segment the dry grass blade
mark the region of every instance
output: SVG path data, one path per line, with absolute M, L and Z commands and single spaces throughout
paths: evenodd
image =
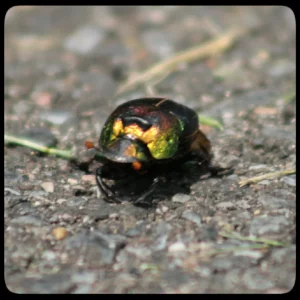
M 244 241 L 248 241 L 252 242 L 261 243 L 271 246 L 276 246 L 283 247 L 287 246 L 287 244 L 283 242 L 262 238 L 255 237 L 251 236 L 243 236 L 238 233 L 234 232 L 220 232 L 219 235 L 224 237 L 227 238 L 236 239 Z
M 257 176 L 246 179 L 239 182 L 240 187 L 247 185 L 247 184 L 256 183 L 266 179 L 270 179 L 271 178 L 284 176 L 296 173 L 296 168 L 292 168 L 294 169 L 289 169 L 281 171 L 268 173 L 260 176 Z
M 179 53 L 172 57 L 168 59 L 156 64 L 145 71 L 131 77 L 124 83 L 119 87 L 116 94 L 119 94 L 129 90 L 140 84 L 144 83 L 157 77 L 168 72 L 170 73 L 176 68 L 178 64 L 182 63 L 186 63 L 205 58 L 210 57 L 223 52 L 227 49 L 232 46 L 235 41 L 240 37 L 245 34 L 246 29 L 238 28 L 234 28 L 229 30 L 225 33 L 218 37 L 205 43 L 187 50 Z

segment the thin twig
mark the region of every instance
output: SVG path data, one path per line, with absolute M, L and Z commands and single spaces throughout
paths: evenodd
M 205 58 L 210 57 L 223 52 L 234 44 L 234 42 L 246 32 L 246 29 L 238 28 L 234 28 L 229 30 L 225 33 L 218 37 L 205 43 L 187 50 L 179 53 L 172 57 L 156 64 L 143 72 L 133 76 L 129 77 L 129 79 L 119 87 L 116 94 L 120 94 L 133 88 L 139 84 L 145 83 L 150 80 L 163 73 L 170 72 L 170 73 L 176 68 L 178 64 L 185 62 L 186 63 Z
M 10 135 L 5 134 L 4 137 L 6 145 L 7 144 L 14 144 L 26 147 L 44 153 L 61 157 L 69 160 L 74 159 L 73 155 L 72 154 L 72 150 L 62 150 L 55 148 L 50 148 L 46 147 L 34 142 L 26 140 L 27 139 L 20 138 Z
M 284 176 L 297 173 L 296 172 L 296 168 L 292 168 L 294 169 L 289 169 L 281 171 L 268 173 L 260 176 L 257 176 L 246 179 L 239 182 L 240 187 L 244 186 L 248 184 L 255 183 L 259 182 L 263 180 L 272 178 Z
M 286 246 L 286 243 L 280 242 L 275 240 L 271 240 L 262 238 L 252 237 L 243 236 L 235 232 L 228 233 L 224 232 L 222 232 L 218 234 L 224 237 L 236 239 L 245 241 L 249 241 L 259 243 L 261 243 L 272 246 L 282 246 L 282 247 Z

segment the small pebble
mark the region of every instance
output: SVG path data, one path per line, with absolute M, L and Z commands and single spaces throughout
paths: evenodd
M 101 31 L 101 28 L 95 28 L 90 26 L 86 26 L 80 28 L 74 32 L 74 33 L 67 37 L 67 38 L 64 44 L 65 48 L 76 53 L 83 54 L 87 54 L 93 50 L 97 45 L 100 42 L 104 39 L 104 31 Z
M 68 178 L 67 181 L 70 185 L 74 185 L 78 184 L 78 180 L 73 178 Z
M 260 185 L 266 185 L 266 186 L 270 184 L 270 180 L 263 180 L 257 183 Z
M 52 231 L 53 236 L 57 239 L 55 240 L 60 240 L 64 239 L 67 235 L 67 230 L 63 227 L 56 227 L 58 228 L 54 228 Z
M 260 171 L 267 170 L 269 169 L 267 165 L 263 164 L 258 164 L 256 165 L 250 166 L 249 169 L 250 170 Z
M 162 206 L 161 209 L 163 213 L 167 212 L 169 210 L 167 206 Z
M 184 243 L 180 242 L 177 242 L 172 244 L 168 247 L 168 251 L 171 252 L 178 252 L 186 250 L 186 247 Z
M 91 174 L 92 175 L 83 175 L 81 178 L 83 182 L 87 182 L 91 184 L 91 185 L 95 185 L 96 184 L 96 180 L 95 175 Z
M 60 205 L 68 200 L 65 200 L 67 199 L 61 198 L 56 201 L 56 202 Z
M 70 121 L 73 117 L 72 113 L 70 111 L 54 110 L 52 111 L 48 111 L 42 114 L 41 115 L 41 119 L 50 123 L 54 125 L 62 125 Z
M 184 211 L 182 215 L 183 218 L 190 221 L 195 223 L 199 225 L 201 224 L 201 218 L 198 214 L 191 212 L 193 211 L 188 210 L 186 211 Z
M 54 191 L 54 186 L 53 182 L 45 182 L 41 184 L 41 186 L 45 191 L 49 193 L 53 193 Z
M 235 204 L 231 202 L 226 201 L 224 202 L 219 203 L 215 206 L 218 208 L 226 210 L 231 210 L 236 208 L 236 205 Z
M 172 199 L 173 202 L 184 203 L 190 200 L 191 198 L 191 196 L 183 194 L 177 194 L 173 196 Z
M 286 176 L 281 179 L 281 181 L 282 181 L 286 184 L 290 186 L 295 187 L 296 185 L 296 176 L 294 175 L 290 175 L 292 176 Z

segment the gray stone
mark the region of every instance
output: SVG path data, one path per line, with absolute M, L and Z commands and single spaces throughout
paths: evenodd
M 264 195 L 260 195 L 258 199 L 262 204 L 265 207 L 274 209 L 279 208 L 283 208 L 285 207 L 290 208 L 294 208 L 296 207 L 296 203 L 294 200 L 290 200 L 282 198 L 278 198 L 267 194 L 262 194 Z
M 292 73 L 294 74 L 296 66 L 295 67 L 295 62 L 290 60 L 284 59 L 280 59 L 274 63 L 268 71 L 268 75 L 276 78 L 280 78 L 284 76 L 286 76 Z
M 227 210 L 232 210 L 236 209 L 236 205 L 234 203 L 227 201 L 219 203 L 216 206 L 217 208 Z
M 172 199 L 173 202 L 184 203 L 190 200 L 191 198 L 191 196 L 183 194 L 177 194 L 173 196 Z
M 74 116 L 71 111 L 59 110 L 51 110 L 53 111 L 49 111 L 42 113 L 40 118 L 44 121 L 46 121 L 52 124 L 57 125 L 62 125 L 68 123 L 73 120 L 75 119 Z
M 85 261 L 85 265 L 88 265 L 94 267 L 98 266 L 103 266 L 112 263 L 117 252 L 125 245 L 126 239 L 125 237 L 118 235 L 110 235 L 104 234 L 98 231 L 84 231 L 66 239 L 63 245 L 63 248 L 68 254 L 74 262 L 78 264 L 81 260 Z
M 296 261 L 296 246 L 294 245 L 291 246 L 287 248 L 279 249 L 274 249 L 274 250 L 271 256 L 272 261 L 273 261 L 280 264 L 284 263 L 286 261 L 287 257 L 291 258 L 293 257 Z
M 253 219 L 250 225 L 250 234 L 255 236 L 256 235 L 261 235 L 273 233 L 278 233 L 282 228 L 283 227 L 287 226 L 291 223 L 283 216 L 269 216 L 264 215 L 256 217 L 254 220 Z
M 244 284 L 251 290 L 263 290 L 271 288 L 274 286 L 274 283 L 270 280 L 267 278 L 265 274 L 262 274 L 261 270 L 258 268 L 253 268 L 246 271 L 243 277 Z
M 12 224 L 25 225 L 37 226 L 41 226 L 45 224 L 45 223 L 39 216 L 35 215 L 25 215 L 27 216 L 22 216 L 14 218 L 11 221 Z
M 64 45 L 66 49 L 74 52 L 80 54 L 87 54 L 89 53 L 104 39 L 105 35 L 103 30 L 99 27 L 96 28 L 91 26 L 84 26 L 86 27 L 82 27 L 77 30 L 72 34 L 66 38 Z
M 286 176 L 281 179 L 284 183 L 290 186 L 295 187 L 296 185 L 296 175 L 289 175 L 291 176 Z
M 182 213 L 182 217 L 185 219 L 195 223 L 199 225 L 201 225 L 201 217 L 197 214 L 189 210 L 187 210 Z
M 154 54 L 158 55 L 159 57 L 163 58 L 167 57 L 171 55 L 173 51 L 173 48 L 171 44 L 170 37 L 168 34 L 164 33 L 160 30 L 150 30 L 143 33 L 142 37 L 143 41 L 146 46 L 147 49 Z
M 76 207 L 78 207 L 86 202 L 87 201 L 80 197 L 76 197 L 71 199 L 66 202 L 67 206 Z
M 219 271 L 222 271 L 230 269 L 232 266 L 232 261 L 227 257 L 221 257 L 219 258 L 214 258 L 212 262 L 212 264 L 213 268 Z

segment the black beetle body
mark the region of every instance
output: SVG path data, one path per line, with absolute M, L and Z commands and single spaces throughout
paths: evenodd
M 142 98 L 127 102 L 119 106 L 114 110 L 105 123 L 100 136 L 99 145 L 101 155 L 105 160 L 103 167 L 97 169 L 97 173 L 96 177 L 98 185 L 101 191 L 105 196 L 107 200 L 117 202 L 121 201 L 113 191 L 103 182 L 102 178 L 118 179 L 130 176 L 132 170 L 134 174 L 144 175 L 150 169 L 163 165 L 168 166 L 173 162 L 178 163 L 185 162 L 191 160 L 196 161 L 200 164 L 210 167 L 211 157 L 211 147 L 210 142 L 204 134 L 199 128 L 198 116 L 196 112 L 188 107 L 165 98 Z M 147 197 L 153 192 L 159 180 L 160 176 L 156 176 L 153 181 L 149 189 L 133 201 L 136 202 L 144 202 Z

